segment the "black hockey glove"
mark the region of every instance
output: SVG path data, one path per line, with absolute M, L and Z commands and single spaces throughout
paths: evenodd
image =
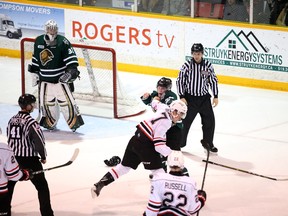
M 121 162 L 121 161 L 120 157 L 116 156 L 113 156 L 112 158 L 108 160 L 104 160 L 104 163 L 108 166 L 110 167 L 115 166 Z
M 59 82 L 64 83 L 72 82 L 78 77 L 80 73 L 77 68 L 67 68 L 64 74 L 59 78 Z

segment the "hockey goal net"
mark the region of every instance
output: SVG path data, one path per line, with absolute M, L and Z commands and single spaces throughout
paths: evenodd
M 74 81 L 75 89 L 73 94 L 79 107 L 81 113 L 83 114 L 106 117 L 123 118 L 138 115 L 144 112 L 145 108 L 140 101 L 139 97 L 131 95 L 124 89 L 117 72 L 116 59 L 116 54 L 114 49 L 87 45 L 81 42 L 77 43 L 72 43 L 74 49 L 77 55 L 79 63 L 78 69 L 80 72 L 80 80 Z M 31 74 L 27 71 L 28 65 L 31 61 L 35 39 L 29 38 L 23 38 L 21 41 L 21 75 L 22 93 L 30 93 L 38 97 L 38 87 L 32 87 L 32 81 Z

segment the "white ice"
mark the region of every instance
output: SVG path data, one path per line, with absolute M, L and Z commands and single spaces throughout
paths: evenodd
M 45 131 L 48 158 L 44 168 L 61 164 L 69 160 L 75 148 L 80 148 L 79 156 L 73 164 L 64 168 L 49 171 L 45 173 L 50 189 L 52 206 L 56 216 L 88 216 L 93 215 L 104 216 L 131 216 L 142 215 L 147 203 L 149 194 L 149 171 L 143 169 L 142 165 L 135 171 L 130 172 L 103 189 L 99 197 L 95 199 L 91 199 L 90 190 L 91 186 L 103 176 L 109 169 L 102 161 L 116 155 L 122 157 L 127 143 L 134 132 L 137 122 L 151 114 L 148 107 L 147 112 L 137 117 L 120 120 L 87 116 L 83 116 L 86 125 L 78 129 L 76 133 L 71 133 L 62 117 L 58 125 L 59 131 L 51 132 Z M 214 109 L 216 119 L 215 144 L 219 149 L 218 156 L 211 156 L 210 160 L 227 166 L 270 177 L 280 180 L 288 178 L 288 92 L 283 92 L 219 84 L 219 105 Z M 205 206 L 199 215 L 207 216 L 288 216 L 288 181 L 277 181 L 254 175 L 209 164 L 204 185 L 208 198 Z M 21 92 L 20 83 L 20 60 L 0 57 L 1 76 L 0 87 L 0 109 L 1 113 L 0 126 L 3 132 L 0 136 L 0 140 L 6 142 L 5 129 L 9 118 L 18 112 L 17 100 Z M 202 184 L 205 163 L 201 161 L 207 158 L 199 141 L 202 137 L 200 117 L 198 115 L 192 126 L 188 139 L 188 144 L 184 149 L 186 166 L 200 188 Z M 36 190 L 30 182 L 19 182 L 16 186 L 12 204 L 12 211 L 14 216 L 40 216 Z M 145 92 L 153 90 L 159 77 L 155 76 L 139 75 L 131 73 L 120 73 L 120 77 L 126 88 L 138 97 Z M 173 79 L 173 90 L 175 90 L 175 79 Z M 36 110 L 33 116 L 38 115 Z

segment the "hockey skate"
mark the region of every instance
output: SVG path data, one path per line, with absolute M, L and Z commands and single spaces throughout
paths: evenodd
M 95 198 L 99 196 L 100 192 L 105 185 L 104 182 L 101 181 L 93 185 L 92 189 L 91 187 L 91 192 L 92 198 Z
M 209 150 L 211 154 L 212 153 L 217 154 L 218 153 L 218 149 L 212 144 L 212 145 L 203 140 L 200 141 L 204 149 L 207 151 Z
M 74 124 L 71 128 L 72 132 L 76 132 L 76 131 L 80 126 L 84 125 L 84 122 L 81 115 L 78 115 L 77 118 L 76 122 Z M 69 126 L 70 128 L 70 125 Z
M 112 182 L 114 181 L 114 179 L 112 175 L 109 172 L 105 174 L 99 182 L 95 183 L 93 187 L 91 188 L 91 192 L 92 198 L 96 198 L 94 197 L 99 196 L 100 192 L 104 186 L 106 186 Z

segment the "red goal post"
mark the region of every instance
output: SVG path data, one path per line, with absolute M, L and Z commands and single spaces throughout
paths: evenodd
M 81 41 L 81 43 L 71 43 L 77 55 L 79 64 L 78 70 L 80 71 L 80 80 L 74 81 L 75 91 L 73 94 L 79 107 L 81 113 L 83 114 L 106 117 L 122 118 L 139 115 L 145 111 L 145 108 L 140 100 L 140 96 L 130 95 L 126 92 L 120 80 L 117 68 L 116 53 L 114 49 L 110 48 L 88 45 Z M 28 66 L 31 62 L 35 38 L 23 38 L 20 43 L 21 61 L 21 82 L 22 94 L 27 93 L 31 93 L 38 97 L 38 87 L 32 87 L 32 79 L 30 74 L 27 70 Z

